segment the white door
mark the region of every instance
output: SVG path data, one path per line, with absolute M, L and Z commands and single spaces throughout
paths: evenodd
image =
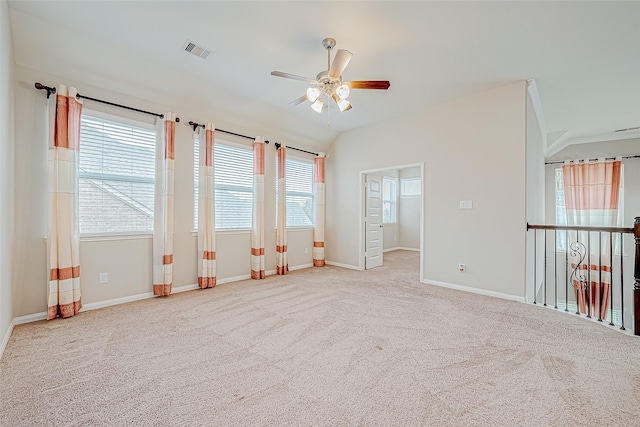
M 365 269 L 369 269 L 381 266 L 383 262 L 382 201 L 382 178 L 366 175 L 366 182 L 365 219 Z

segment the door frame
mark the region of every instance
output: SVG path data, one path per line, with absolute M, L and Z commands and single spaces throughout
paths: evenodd
M 365 248 L 366 244 L 365 239 L 365 208 L 366 198 L 365 183 L 366 175 L 376 173 L 383 173 L 387 171 L 419 167 L 421 183 L 420 207 L 420 275 L 419 280 L 423 281 L 424 263 L 424 222 L 425 200 L 425 183 L 424 162 L 416 163 L 365 170 L 359 172 L 359 242 L 358 269 L 363 271 L 365 264 Z M 400 187 L 398 187 L 398 197 L 400 197 Z

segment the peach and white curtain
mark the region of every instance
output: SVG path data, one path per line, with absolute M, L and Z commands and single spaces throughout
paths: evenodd
M 277 179 L 278 204 L 277 209 L 276 249 L 276 271 L 278 275 L 286 275 L 288 271 L 287 242 L 286 207 L 286 149 L 283 142 L 277 150 L 277 170 L 278 174 Z
M 198 208 L 198 284 L 200 288 L 211 288 L 216 286 L 216 256 L 215 221 L 215 188 L 214 165 L 214 123 L 207 123 L 199 138 L 199 177 Z
M 158 119 L 156 126 L 156 165 L 153 243 L 153 295 L 166 296 L 171 295 L 173 263 L 173 228 L 174 208 L 174 170 L 175 148 L 175 113 L 166 113 L 162 119 Z
M 256 137 L 253 146 L 253 207 L 252 220 L 251 243 L 251 279 L 265 279 L 264 239 L 264 175 L 265 161 L 264 157 L 265 147 L 264 139 L 261 137 Z
M 79 244 L 78 193 L 78 159 L 82 102 L 76 98 L 77 92 L 76 88 L 60 85 L 57 92 L 54 131 L 50 143 L 49 154 L 50 210 L 48 235 L 49 263 L 50 272 L 49 277 L 47 319 L 53 319 L 59 316 L 63 318 L 70 317 L 78 313 L 81 308 Z
M 325 242 L 324 238 L 325 222 L 325 154 L 319 152 L 314 161 L 314 219 L 315 217 L 314 231 L 313 266 L 325 266 L 325 253 L 324 248 Z
M 565 162 L 562 169 L 567 220 L 567 225 L 613 227 L 617 225 L 621 171 L 621 159 L 611 160 Z M 572 278 L 577 295 L 578 308 L 581 313 L 588 313 L 602 319 L 606 318 L 611 296 L 611 263 L 609 238 L 600 238 L 599 233 L 582 231 L 570 233 L 569 247 L 572 269 L 576 270 Z

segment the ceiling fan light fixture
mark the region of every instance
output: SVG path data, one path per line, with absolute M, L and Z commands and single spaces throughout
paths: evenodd
M 335 92 L 340 99 L 345 99 L 349 96 L 350 92 L 350 87 L 346 84 L 342 84 L 337 88 Z
M 348 110 L 351 106 L 350 102 L 346 99 L 338 99 L 336 102 L 341 112 Z
M 318 113 L 321 113 L 323 108 L 324 104 L 323 100 L 321 98 L 317 98 L 311 105 L 311 108 Z
M 314 103 L 319 97 L 321 93 L 321 92 L 319 88 L 315 88 L 309 87 L 306 92 L 307 98 L 308 98 L 310 102 Z

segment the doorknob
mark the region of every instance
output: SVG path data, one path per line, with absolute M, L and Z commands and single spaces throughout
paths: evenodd
M 383 228 L 383 225 L 381 224 L 378 226 L 381 228 Z

